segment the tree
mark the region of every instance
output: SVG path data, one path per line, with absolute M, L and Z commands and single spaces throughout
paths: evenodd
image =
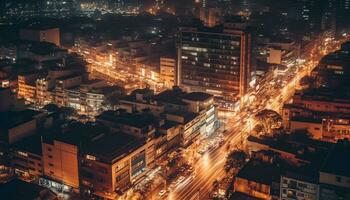
M 43 109 L 47 110 L 49 112 L 53 112 L 58 114 L 59 116 L 60 114 L 60 119 L 62 116 L 65 120 L 66 119 L 71 116 L 76 116 L 78 114 L 76 110 L 74 108 L 68 107 L 59 107 L 55 104 L 48 104 L 44 106 Z
M 244 151 L 240 150 L 234 150 L 229 153 L 226 159 L 225 167 L 225 171 L 226 173 L 230 173 L 235 169 L 239 169 L 244 166 L 247 155 Z
M 215 180 L 213 183 L 213 191 L 217 191 L 219 189 L 220 183 L 218 180 Z
M 282 117 L 275 111 L 266 109 L 259 112 L 255 115 L 255 119 L 261 127 L 264 134 L 270 135 L 274 134 L 274 131 L 282 127 Z
M 299 83 L 302 87 L 307 87 L 305 88 L 312 87 L 315 85 L 315 79 L 313 77 L 309 76 L 305 76 L 302 78 L 301 79 Z
M 107 107 L 111 107 L 114 108 L 114 106 L 118 105 L 121 97 L 125 96 L 125 91 L 121 87 L 115 86 L 113 86 L 108 89 L 112 91 L 107 95 L 106 94 L 105 100 L 103 104 Z

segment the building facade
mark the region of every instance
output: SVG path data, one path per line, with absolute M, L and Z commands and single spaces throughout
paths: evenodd
M 247 30 L 234 28 L 228 22 L 222 30 L 210 29 L 203 29 L 191 27 L 183 27 L 180 31 L 180 40 L 178 46 L 178 67 L 179 85 L 190 91 L 202 91 L 231 100 L 236 100 L 245 94 L 247 90 L 250 77 L 251 53 L 251 35 Z
M 177 75 L 176 69 L 177 69 L 176 65 L 177 65 L 176 59 L 173 57 L 167 57 L 165 56 L 160 58 L 160 77 L 164 82 L 164 84 L 165 88 L 170 89 L 177 84 L 176 73 Z

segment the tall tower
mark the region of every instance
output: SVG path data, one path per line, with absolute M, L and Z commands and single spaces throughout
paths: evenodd
M 299 1 L 300 5 L 300 13 L 301 19 L 310 31 L 311 34 L 316 34 L 320 31 L 321 27 L 322 15 L 322 3 L 318 0 L 301 0 Z M 321 1 L 325 1 L 323 0 L 321 0 Z
M 335 37 L 336 27 L 336 21 L 337 5 L 336 7 L 337 2 L 336 1 L 338 0 L 325 0 L 323 3 L 322 10 L 322 14 L 321 29 L 327 36 L 331 37 Z
M 221 97 L 226 100 L 233 101 L 237 100 L 246 93 L 250 79 L 251 55 L 251 33 L 244 28 L 240 29 L 231 24 L 225 24 L 225 27 L 220 30 L 216 28 L 196 28 L 192 27 L 182 28 L 180 32 L 180 42 L 178 46 L 179 77 L 180 85 L 190 91 L 203 91 Z

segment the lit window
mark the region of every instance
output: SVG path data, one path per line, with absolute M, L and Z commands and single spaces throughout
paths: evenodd
M 86 159 L 91 160 L 96 160 L 96 157 L 91 155 L 86 155 Z
M 26 152 L 18 151 L 17 153 L 22 156 L 27 157 L 28 157 L 28 154 Z

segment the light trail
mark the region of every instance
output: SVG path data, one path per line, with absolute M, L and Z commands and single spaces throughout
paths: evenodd
M 230 143 L 231 148 L 237 146 L 247 138 L 248 134 L 247 134 L 257 123 L 252 115 L 247 114 L 240 111 L 230 119 L 228 121 L 226 127 L 228 127 L 226 139 L 226 143 L 208 154 L 200 158 L 197 162 L 193 164 L 194 168 L 197 172 L 197 174 L 194 180 L 188 183 L 186 187 L 176 188 L 169 194 L 170 199 L 182 200 L 195 199 L 208 199 L 212 186 L 213 182 L 221 177 L 225 176 L 224 167 L 227 152 L 225 147 Z M 314 57 L 314 60 L 311 59 L 300 66 L 299 65 L 300 70 L 294 74 L 293 78 L 288 81 L 285 86 L 279 89 L 270 89 L 266 94 L 265 92 L 254 94 L 259 97 L 268 96 L 271 98 L 270 103 L 266 103 L 262 105 L 262 109 L 271 109 L 280 112 L 284 102 L 291 98 L 295 91 L 297 83 L 301 80 L 301 78 L 310 73 L 315 66 L 315 65 L 321 57 L 321 55 L 317 56 L 311 56 L 309 57 Z M 265 80 L 265 84 L 261 88 L 267 88 L 271 87 L 269 82 Z M 327 48 L 327 53 L 328 53 L 337 49 L 337 45 L 332 48 Z M 281 77 L 282 79 L 287 77 L 291 72 L 292 68 L 285 73 L 285 77 Z M 235 120 L 237 119 L 246 119 L 246 123 L 242 123 L 241 120 Z M 223 115 L 229 116 L 231 114 L 224 113 Z M 253 94 L 251 93 L 246 95 L 249 96 Z M 276 82 L 278 80 L 272 80 Z

